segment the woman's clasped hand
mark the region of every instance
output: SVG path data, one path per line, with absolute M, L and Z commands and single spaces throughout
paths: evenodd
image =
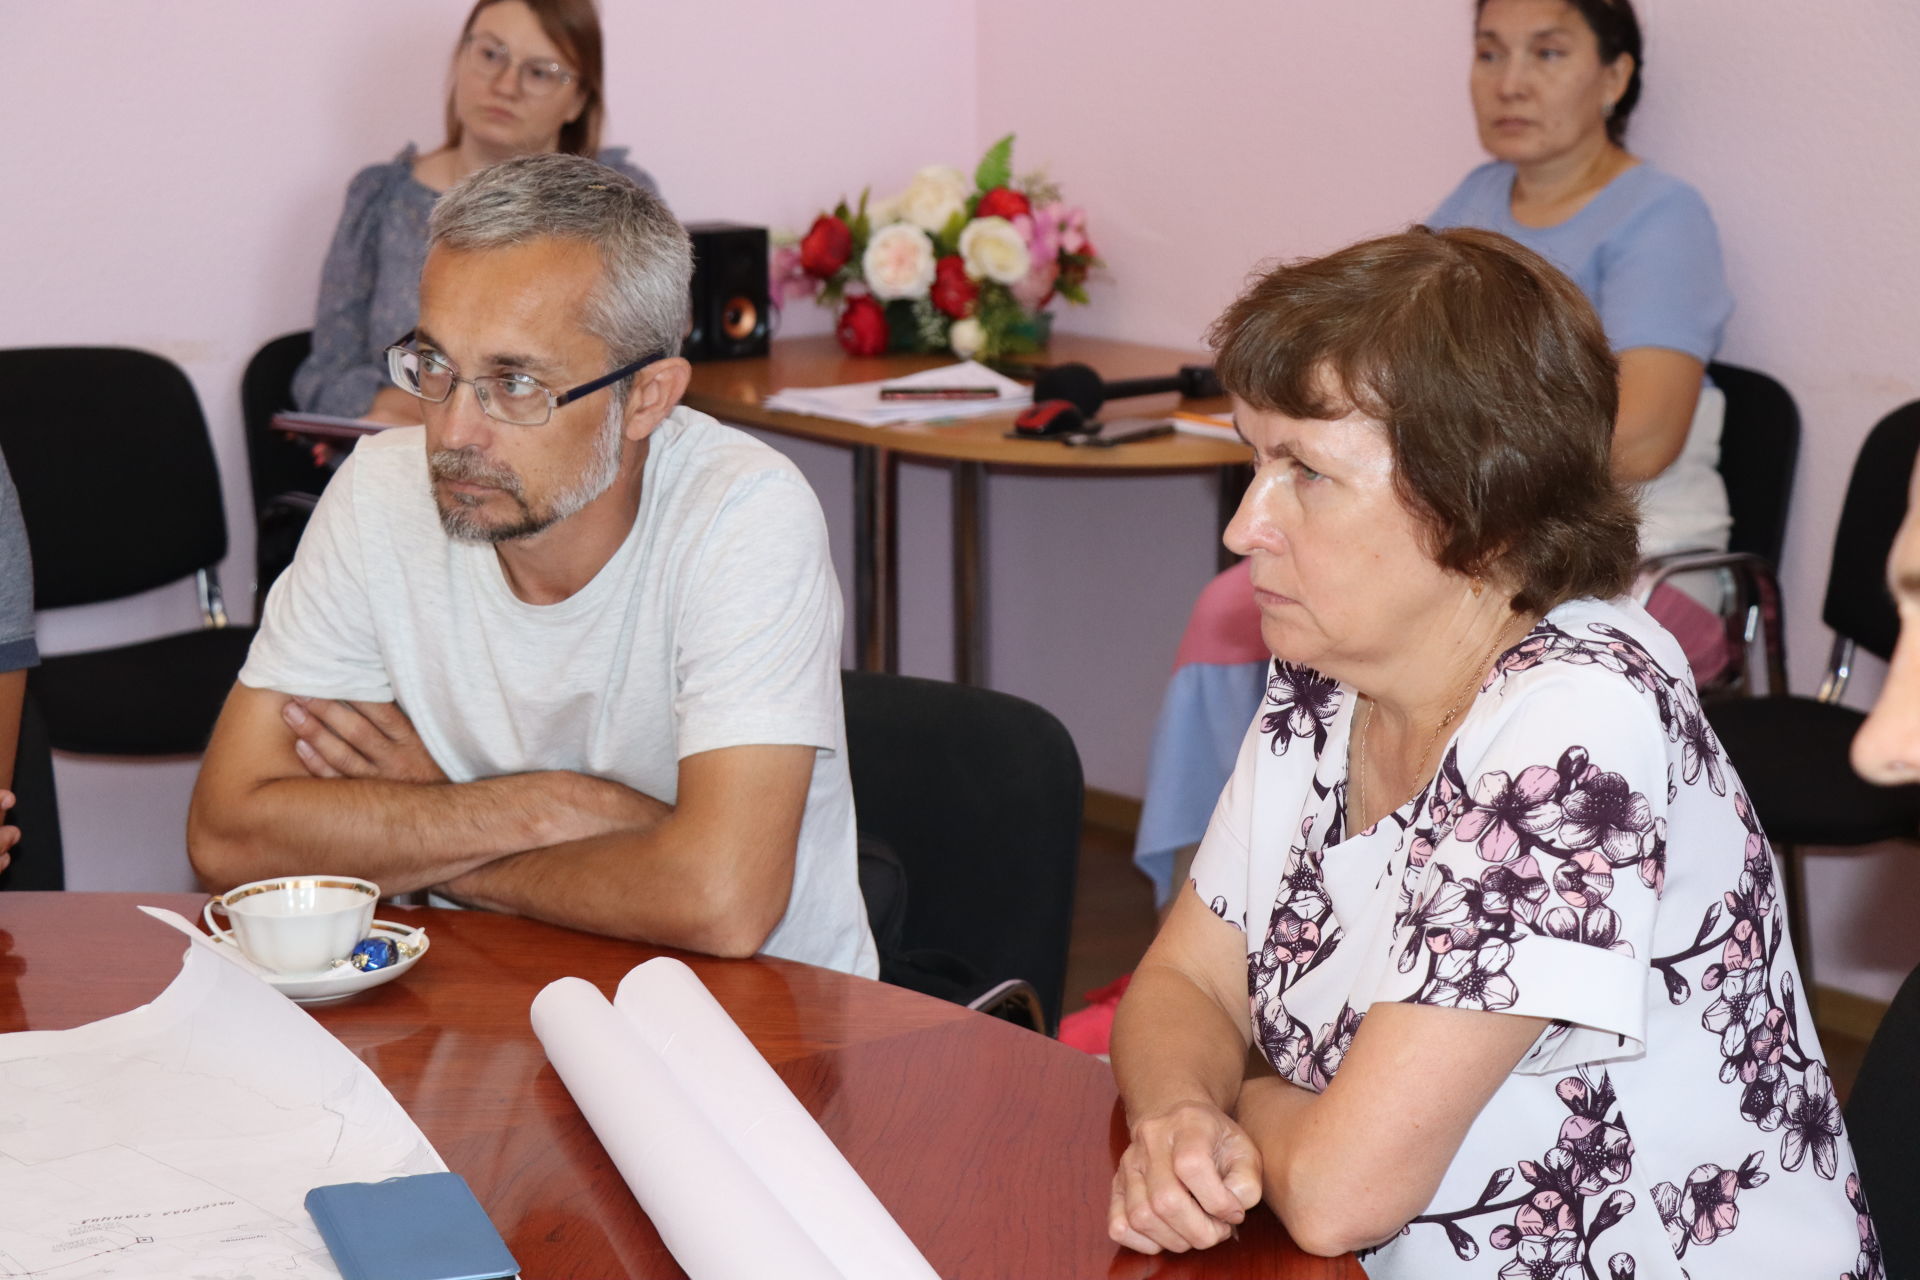
M 1181 1101 L 1132 1123 L 1131 1140 L 1115 1171 L 1109 1211 L 1109 1233 L 1116 1242 L 1143 1252 L 1180 1252 L 1215 1245 L 1228 1238 L 1262 1197 L 1260 1154 L 1247 1132 L 1213 1102 L 1202 1100 Z

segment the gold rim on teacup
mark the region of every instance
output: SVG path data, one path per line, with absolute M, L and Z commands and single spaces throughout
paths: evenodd
M 294 877 L 255 883 L 215 896 L 214 900 L 225 907 L 258 894 L 299 888 L 336 888 L 360 892 L 378 900 L 378 887 L 370 882 L 355 878 Z

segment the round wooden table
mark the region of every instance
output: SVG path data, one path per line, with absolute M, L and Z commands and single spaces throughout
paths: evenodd
M 1123 1137 L 1111 1075 L 1105 1064 L 1022 1029 L 904 990 L 804 965 L 773 960 L 723 961 L 683 955 L 838 1145 L 940 1274 L 950 1280 L 1075 1280 L 1080 1277 L 1239 1276 L 1359 1279 L 1357 1263 L 1299 1253 L 1269 1213 L 1257 1210 L 1237 1240 L 1201 1254 L 1145 1258 L 1113 1246 L 1104 1233 L 1107 1187 Z M 682 1277 L 548 1063 L 529 1026 L 528 1005 L 541 986 L 563 975 L 583 976 L 610 995 L 621 975 L 659 950 L 498 914 L 388 906 L 380 915 L 426 926 L 433 949 L 400 980 L 310 1012 L 376 1072 L 454 1170 L 465 1176 L 530 1278 Z M 0 896 L 0 1030 L 67 1028 L 130 1009 L 156 996 L 177 974 L 184 939 L 133 909 L 144 901 L 195 917 L 204 899 L 193 894 L 9 893 Z
M 1068 448 L 1057 440 L 1008 439 L 1013 412 L 962 421 L 873 427 L 768 409 L 763 398 L 773 390 L 875 381 L 953 362 L 953 357 L 904 355 L 861 358 L 847 356 L 830 336 L 776 340 L 767 357 L 697 363 L 683 402 L 728 423 L 848 448 L 853 460 L 856 664 L 865 670 L 897 671 L 898 635 L 897 471 L 901 458 L 945 465 L 951 475 L 955 677 L 960 683 L 986 684 L 981 505 L 986 470 L 1080 477 L 1211 471 L 1218 475 L 1222 529 L 1244 490 L 1250 451 L 1244 444 L 1184 434 L 1135 442 L 1107 449 Z M 1059 334 L 1039 361 L 1088 363 L 1108 379 L 1169 376 L 1184 363 L 1203 358 L 1192 352 L 1080 335 Z M 1164 415 L 1182 404 L 1170 393 L 1115 401 L 1103 414 Z M 1209 412 L 1226 411 L 1226 400 L 1196 401 L 1187 407 Z M 1221 569 L 1234 559 L 1221 549 Z

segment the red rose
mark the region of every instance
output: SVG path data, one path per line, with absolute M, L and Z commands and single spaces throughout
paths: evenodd
M 871 297 L 862 296 L 849 299 L 837 323 L 836 336 L 844 350 L 850 355 L 858 357 L 877 356 L 886 353 L 889 336 L 888 324 L 883 308 Z
M 1010 220 L 1016 216 L 1030 214 L 1031 208 L 1028 198 L 1004 185 L 990 190 L 981 197 L 975 213 L 976 217 L 996 216 Z
M 963 259 L 957 255 L 949 255 L 938 260 L 936 264 L 936 276 L 929 293 L 932 303 L 950 317 L 956 319 L 962 318 L 969 313 L 979 291 L 978 286 L 967 276 Z
M 832 276 L 844 266 L 850 258 L 852 245 L 851 233 L 845 222 L 831 215 L 820 215 L 800 244 L 800 260 L 802 268 L 811 275 L 824 279 Z

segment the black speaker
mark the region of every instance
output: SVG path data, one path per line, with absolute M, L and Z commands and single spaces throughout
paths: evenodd
M 767 228 L 721 222 L 688 224 L 694 252 L 690 327 L 682 353 L 693 362 L 767 355 L 770 331 L 769 246 Z

